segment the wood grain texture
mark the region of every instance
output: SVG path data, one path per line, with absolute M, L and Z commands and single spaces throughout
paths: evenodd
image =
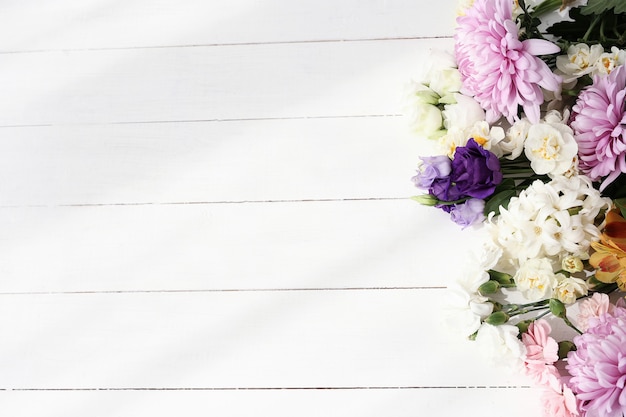
M 477 415 L 507 409 L 507 417 L 526 417 L 538 410 L 537 391 L 526 388 L 483 388 L 442 388 L 387 390 L 371 389 L 357 390 L 246 390 L 212 391 L 101 391 L 0 392 L 0 411 L 11 411 L 20 410 L 20 417 L 39 417 L 43 415 L 53 417 L 89 415 L 95 417 L 134 417 L 138 415 L 183 415 L 191 417 L 203 417 L 209 415 L 218 415 L 224 417 L 236 417 L 252 414 L 267 416 L 274 415 L 316 417 L 322 415 L 331 417 L 368 416 L 413 417 L 417 415 L 431 415 L 439 417 L 456 417 L 460 415 Z M 520 402 L 521 397 L 529 399 Z
M 441 212 L 423 207 L 408 199 L 392 200 L 269 203 L 63 207 L 3 208 L 0 224 L 3 233 L 0 237 L 0 293 L 35 292 L 201 290 L 393 287 L 446 287 L 462 271 L 465 250 L 476 236 L 469 231 L 462 231 Z M 442 249 L 453 254 L 456 261 L 452 266 Z
M 0 129 L 0 206 L 165 203 L 374 198 L 405 198 L 417 192 L 410 180 L 415 171 L 419 155 L 433 152 L 434 144 L 420 140 L 410 134 L 407 120 L 402 117 L 347 118 L 118 125 L 65 126 Z
M 383 38 L 451 36 L 456 1 L 444 0 L 424 13 L 423 2 L 413 0 L 323 0 L 312 2 L 292 2 L 288 0 L 241 0 L 219 1 L 189 0 L 129 0 L 125 1 L 87 0 L 82 1 L 62 0 L 52 2 L 29 0 L 24 2 L 8 1 L 0 4 L 0 25 L 4 32 L 13 35 L 0 38 L 0 52 L 70 49 L 133 48 L 211 44 L 294 42 Z
M 8 388 L 84 389 L 99 388 L 211 388 L 215 389 L 258 388 L 442 387 L 503 385 L 508 386 L 528 385 L 527 378 L 484 366 L 484 361 L 475 345 L 450 336 L 443 324 L 442 313 L 447 295 L 445 290 L 427 290 L 266 292 L 219 292 L 215 293 L 44 295 L 1 297 L 0 314 L 2 328 L 11 335 L 11 341 L 0 346 L 0 386 Z M 464 356 L 457 355 L 459 343 L 467 348 Z
M 64 52 L 60 51 L 29 54 L 0 55 L 0 88 L 11 100 L 0 100 L 0 126 L 27 126 L 36 125 L 238 120 L 247 119 L 305 118 L 400 114 L 404 87 L 421 67 L 432 47 L 451 47 L 451 39 L 434 40 L 404 40 L 227 46 L 221 47 L 175 48 Z

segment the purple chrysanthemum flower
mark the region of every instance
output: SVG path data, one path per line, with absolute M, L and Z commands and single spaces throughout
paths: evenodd
M 604 314 L 598 318 L 591 319 L 591 327 L 583 334 L 574 338 L 577 350 L 569 353 L 567 369 L 572 376 L 570 384 L 578 399 L 581 403 L 581 410 L 585 412 L 588 417 L 596 416 L 607 417 L 622 417 L 626 411 L 626 308 L 616 308 L 613 314 Z
M 539 121 L 540 107 L 544 100 L 541 87 L 558 94 L 560 90 L 561 78 L 553 73 L 547 65 L 537 55 L 553 54 L 561 51 L 558 46 L 546 40 L 535 39 L 519 40 L 518 28 L 512 17 L 512 0 L 476 0 L 473 6 L 467 10 L 465 15 L 457 19 L 458 25 L 455 34 L 455 53 L 463 85 L 462 93 L 473 96 L 486 111 L 487 121 L 493 123 L 503 116 L 511 122 L 517 119 L 518 109 L 521 105 L 529 120 L 534 123 Z
M 626 87 L 626 68 L 620 66 L 606 76 L 594 76 L 594 84 L 582 90 L 573 108 L 571 125 L 579 148 L 579 168 L 594 181 L 605 178 L 601 187 L 601 191 L 622 173 L 626 173 L 626 113 L 625 109 Z

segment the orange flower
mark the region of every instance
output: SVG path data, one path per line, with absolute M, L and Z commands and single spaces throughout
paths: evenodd
M 591 245 L 595 251 L 590 257 L 589 262 L 596 270 L 595 277 L 600 281 L 606 283 L 617 283 L 621 291 L 626 291 L 626 220 L 621 216 L 617 210 L 611 210 L 606 217 L 606 225 L 601 235 L 600 242 L 592 242 Z

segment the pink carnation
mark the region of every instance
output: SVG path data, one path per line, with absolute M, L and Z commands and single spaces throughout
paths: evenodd
M 573 108 L 571 127 L 574 131 L 574 135 L 579 147 L 579 166 L 582 172 L 586 174 L 594 181 L 606 177 L 600 189 L 602 190 L 626 170 L 626 115 L 625 111 L 626 83 L 626 69 L 621 65 L 606 76 L 595 76 L 593 84 L 582 90 Z
M 546 385 L 552 384 L 560 379 L 559 371 L 553 365 L 558 359 L 558 343 L 550 336 L 551 328 L 547 321 L 541 319 L 535 321 L 530 324 L 527 332 L 522 335 L 522 342 L 526 348 L 525 366 L 526 372 L 537 384 Z
M 601 315 L 607 313 L 612 313 L 614 310 L 614 305 L 610 303 L 608 295 L 601 293 L 594 293 L 592 297 L 584 300 L 579 304 L 578 324 L 578 328 L 585 332 L 589 326 L 589 318 L 597 318 Z
M 487 121 L 493 123 L 503 116 L 511 122 L 517 119 L 518 110 L 520 105 L 531 122 L 535 123 L 539 121 L 540 105 L 545 101 L 540 86 L 559 95 L 561 78 L 551 72 L 550 68 L 537 56 L 556 53 L 561 50 L 558 46 L 546 40 L 535 39 L 519 40 L 518 28 L 512 17 L 513 2 L 509 0 L 476 0 L 471 8 L 466 10 L 466 14 L 457 19 L 458 25 L 455 34 L 455 52 L 458 66 L 463 84 L 462 93 L 473 96 L 486 111 Z
M 544 417 L 570 417 L 579 415 L 576 398 L 571 389 L 563 384 L 556 390 L 551 388 L 544 391 L 544 393 L 541 399 L 543 404 L 544 412 Z
M 587 416 L 622 417 L 626 411 L 626 348 L 626 309 L 616 307 L 614 314 L 604 314 L 597 318 L 590 319 L 590 327 L 587 332 L 573 339 L 578 350 L 568 353 L 567 369 L 572 376 L 570 384 L 580 403 L 580 408 Z

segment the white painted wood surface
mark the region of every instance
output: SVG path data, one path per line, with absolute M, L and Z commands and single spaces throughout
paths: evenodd
M 222 1 L 186 0 L 6 1 L 0 3 L 0 330 L 0 414 L 4 416 L 377 416 L 538 415 L 538 400 L 524 378 L 489 367 L 473 344 L 460 340 L 441 325 L 447 287 L 462 270 L 462 261 L 476 235 L 453 226 L 443 214 L 407 200 L 414 190 L 410 181 L 418 155 L 429 152 L 429 144 L 411 136 L 401 113 L 402 86 L 417 74 L 430 48 L 450 48 L 456 1 L 444 0 L 434 5 L 423 0 Z

